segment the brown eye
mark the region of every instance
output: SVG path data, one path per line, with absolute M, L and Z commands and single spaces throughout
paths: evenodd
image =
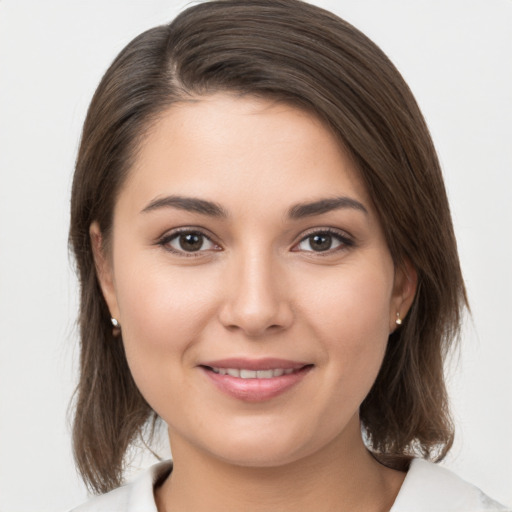
M 176 253 L 192 253 L 202 251 L 214 250 L 219 247 L 211 241 L 207 236 L 200 232 L 194 231 L 183 231 L 170 236 L 163 240 L 162 245 L 167 246 L 172 251 Z
M 325 251 L 331 248 L 333 240 L 331 235 L 323 234 L 317 234 L 309 237 L 309 245 L 313 251 Z
M 297 245 L 295 250 L 307 252 L 323 252 L 332 251 L 345 248 L 353 245 L 353 242 L 348 238 L 336 232 L 324 231 L 320 231 L 318 232 L 312 233 L 302 239 L 298 245 Z
M 200 234 L 194 233 L 190 233 L 186 234 L 183 234 L 178 237 L 178 243 L 181 249 L 187 251 L 193 252 L 197 251 L 201 249 L 203 245 L 203 241 L 204 237 Z

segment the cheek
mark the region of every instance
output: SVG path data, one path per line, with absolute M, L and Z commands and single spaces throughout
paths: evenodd
M 339 393 L 346 399 L 348 393 L 362 401 L 374 382 L 381 365 L 386 348 L 389 335 L 389 320 L 391 299 L 393 287 L 393 266 L 384 259 L 382 264 L 359 269 L 354 267 L 341 269 L 338 278 L 327 280 L 311 298 L 308 304 L 308 316 L 314 326 L 316 337 L 322 341 L 324 352 L 328 365 L 331 378 L 338 382 Z
M 205 326 L 216 310 L 215 279 L 211 276 L 204 275 L 198 268 L 175 268 L 159 264 L 146 264 L 140 266 L 138 271 L 132 271 L 133 265 L 118 264 L 116 268 L 116 280 L 119 284 L 116 289 L 123 333 L 123 340 L 129 364 L 135 377 L 149 368 L 158 371 L 164 361 L 166 365 L 172 365 L 192 356 L 189 349 L 200 336 Z
M 309 310 L 308 317 L 318 319 L 316 325 L 330 338 L 339 336 L 340 342 L 344 344 L 353 343 L 363 344 L 375 337 L 388 339 L 389 319 L 393 285 L 393 265 L 383 262 L 379 265 L 366 267 L 346 266 L 335 273 L 331 273 L 323 280 L 309 287 L 315 293 L 310 293 L 304 307 Z

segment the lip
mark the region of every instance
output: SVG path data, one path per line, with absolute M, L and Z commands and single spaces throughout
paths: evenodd
M 259 359 L 239 358 L 228 358 L 224 359 L 204 362 L 200 366 L 205 366 L 219 368 L 226 368 L 247 369 L 256 371 L 259 370 L 266 370 L 279 368 L 286 369 L 292 369 L 296 370 L 311 363 L 288 360 L 277 358 L 263 358 Z
M 215 386 L 223 393 L 237 399 L 249 402 L 263 402 L 282 394 L 301 382 L 313 367 L 311 363 L 300 362 L 275 358 L 252 359 L 238 358 L 230 358 L 201 363 L 199 367 Z M 211 368 L 242 369 L 255 371 L 276 369 L 293 370 L 292 373 L 285 374 L 269 378 L 254 378 L 248 379 L 215 373 Z

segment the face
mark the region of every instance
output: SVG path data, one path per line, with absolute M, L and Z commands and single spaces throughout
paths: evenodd
M 101 256 L 101 236 L 95 223 L 91 228 L 103 291 L 112 315 L 119 320 L 130 370 L 143 396 L 168 425 L 172 446 L 186 445 L 195 450 L 239 465 L 266 466 L 297 461 L 336 443 L 350 443 L 360 439 L 358 409 L 377 376 L 397 311 L 405 314 L 410 294 L 405 279 L 396 271 L 375 212 L 353 164 L 334 137 L 315 117 L 292 107 L 256 99 L 217 94 L 173 105 L 150 131 L 116 203 L 109 256 Z

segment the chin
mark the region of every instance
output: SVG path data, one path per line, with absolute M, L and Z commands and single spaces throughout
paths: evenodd
M 312 454 L 314 450 L 307 451 L 298 449 L 297 446 L 282 446 L 272 447 L 267 445 L 263 448 L 263 442 L 257 446 L 248 446 L 241 443 L 230 447 L 228 450 L 216 450 L 211 453 L 214 457 L 230 465 L 249 468 L 265 468 L 280 467 L 297 461 Z
M 250 468 L 265 468 L 278 467 L 302 460 L 322 451 L 334 443 L 339 436 L 339 429 L 334 432 L 324 431 L 318 426 L 314 428 L 305 426 L 302 422 L 302 428 L 299 427 L 300 422 L 293 426 L 289 424 L 264 428 L 261 423 L 251 428 L 226 429 L 216 433 L 210 432 L 209 439 L 202 438 L 201 446 L 196 446 L 200 451 L 208 452 L 211 457 L 231 465 Z

